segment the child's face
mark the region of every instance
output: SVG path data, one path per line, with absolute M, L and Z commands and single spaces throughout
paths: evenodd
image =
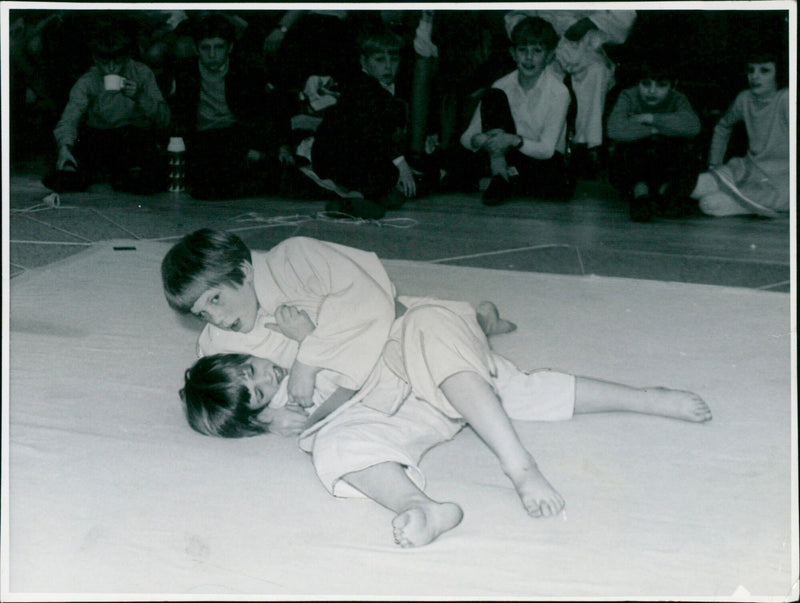
M 259 307 L 253 283 L 252 266 L 247 262 L 243 266 L 245 278 L 241 285 L 229 284 L 211 288 L 203 292 L 191 308 L 191 312 L 202 320 L 224 330 L 246 333 L 251 331 L 254 327 Z
M 639 81 L 638 87 L 638 91 L 640 98 L 645 105 L 650 106 L 656 106 L 664 101 L 672 87 L 670 80 L 658 80 L 647 78 Z
M 222 38 L 217 37 L 213 38 L 206 38 L 200 41 L 197 48 L 199 60 L 204 67 L 210 71 L 216 71 L 222 68 L 226 63 L 233 45 Z
M 777 89 L 776 70 L 776 66 L 774 62 L 767 62 L 763 63 L 748 63 L 747 68 L 747 75 L 749 87 L 754 94 L 759 95 L 769 94 Z
M 251 356 L 243 366 L 244 370 L 244 382 L 250 393 L 249 408 L 259 408 L 267 405 L 278 390 L 281 382 L 287 376 L 288 371 L 266 359 Z
M 393 50 L 385 50 L 380 52 L 374 53 L 361 57 L 361 64 L 363 69 L 367 74 L 381 82 L 384 86 L 388 86 L 394 83 L 399 66 L 400 58 L 398 52 Z
M 122 69 L 125 59 L 123 56 L 116 56 L 107 58 L 95 57 L 93 61 L 103 75 L 119 74 Z
M 528 77 L 537 75 L 542 72 L 547 65 L 549 61 L 551 53 L 541 44 L 533 43 L 535 44 L 519 44 L 512 47 L 511 52 L 512 57 L 515 62 L 520 73 Z

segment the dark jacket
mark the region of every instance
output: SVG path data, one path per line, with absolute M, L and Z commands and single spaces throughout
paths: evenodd
M 237 56 L 231 56 L 225 80 L 225 93 L 228 106 L 238 123 L 245 126 L 249 144 L 248 148 L 267 151 L 289 143 L 291 131 L 291 103 L 288 95 L 270 88 L 264 73 L 242 61 L 237 60 Z M 181 62 L 176 69 L 175 88 L 169 99 L 172 116 L 172 135 L 177 136 L 188 136 L 196 130 L 198 108 L 200 100 L 201 80 L 198 59 L 192 56 Z
M 393 159 L 406 153 L 407 104 L 384 89 L 377 80 L 361 72 L 343 92 L 337 104 L 328 111 L 316 132 L 312 153 L 314 166 L 321 173 L 330 173 L 334 180 L 344 172 L 355 172 L 377 164 L 384 164 L 396 180 L 396 169 L 392 163 Z

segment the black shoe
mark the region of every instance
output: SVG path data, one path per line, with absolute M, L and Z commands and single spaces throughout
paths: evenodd
M 386 209 L 377 203 L 364 199 L 352 198 L 354 199 L 346 199 L 327 201 L 325 209 L 335 215 L 330 216 L 336 218 L 346 219 L 351 217 L 372 220 L 379 220 L 385 216 Z
M 671 218 L 676 218 L 683 217 L 700 213 L 698 202 L 689 196 L 696 183 L 696 178 L 692 172 L 680 177 L 673 181 L 668 183 L 661 195 L 661 213 L 664 217 Z
M 491 179 L 489 186 L 484 192 L 482 198 L 482 204 L 489 206 L 497 206 L 506 202 L 511 194 L 511 183 L 500 175 L 494 175 Z
M 642 196 L 631 198 L 629 209 L 629 214 L 632 221 L 637 222 L 648 222 L 652 220 L 656 213 L 653 201 L 649 195 Z

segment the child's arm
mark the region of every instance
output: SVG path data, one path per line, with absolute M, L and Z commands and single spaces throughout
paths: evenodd
M 344 403 L 350 399 L 356 391 L 340 387 L 323 403 L 311 414 L 305 424 L 305 429 L 320 421 L 335 411 Z
M 541 134 L 537 140 L 515 135 L 514 136 L 522 141 L 519 152 L 532 158 L 542 160 L 550 159 L 554 155 L 559 138 L 566 124 L 566 118 L 570 101 L 569 93 L 566 87 L 561 87 L 551 99 L 544 121 L 544 127 Z
M 630 142 L 644 139 L 658 132 L 653 125 L 648 125 L 642 121 L 641 114 L 634 113 L 635 102 L 634 98 L 637 93 L 636 89 L 629 89 L 621 92 L 607 121 L 607 131 L 609 139 L 622 142 Z
M 170 122 L 170 110 L 159 89 L 153 73 L 146 65 L 136 66 L 135 71 L 136 79 L 126 78 L 122 93 L 135 101 L 147 118 L 151 120 L 152 124 L 159 128 L 166 128 Z
M 76 82 L 70 91 L 69 99 L 54 130 L 54 135 L 60 156 L 59 163 L 61 163 L 62 150 L 66 147 L 68 151 L 77 141 L 79 125 L 91 102 L 90 91 L 91 80 L 89 74 L 85 74 Z M 72 156 L 72 162 L 77 164 Z M 58 166 L 60 170 L 62 166 Z
M 314 320 L 316 326 L 300 343 L 296 360 L 302 365 L 332 370 L 339 375 L 337 385 L 358 390 L 363 384 L 380 356 L 395 317 L 394 288 L 382 264 L 375 254 L 303 237 L 295 237 L 284 242 L 270 252 L 270 265 L 292 289 L 291 296 L 296 299 L 304 298 L 318 300 L 319 305 Z
M 711 168 L 721 164 L 724 160 L 730 138 L 735 124 L 743 119 L 743 109 L 742 104 L 744 100 L 743 93 L 740 93 L 730 107 L 715 126 L 710 146 L 708 163 L 708 167 Z
M 662 135 L 675 137 L 694 137 L 700 133 L 701 125 L 699 118 L 693 109 L 688 99 L 682 94 L 678 94 L 677 98 L 675 111 L 666 113 L 652 113 L 650 122 L 657 130 Z

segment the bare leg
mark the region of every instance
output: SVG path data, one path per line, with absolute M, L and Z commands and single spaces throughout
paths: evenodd
M 549 483 L 539 470 L 531 454 L 524 448 L 509 418 L 503 409 L 499 400 L 488 383 L 475 372 L 461 372 L 447 378 L 440 386 L 445 396 L 489 447 L 499 460 L 503 470 L 513 483 L 526 510 L 533 517 L 545 517 L 558 514 L 563 508 L 565 503 L 562 497 Z
M 481 328 L 487 337 L 492 335 L 509 333 L 517 329 L 517 325 L 507 320 L 500 318 L 499 311 L 494 303 L 487 301 L 482 301 L 478 306 L 476 313 L 478 322 Z
M 440 503 L 432 500 L 412 482 L 401 465 L 394 462 L 384 462 L 344 476 L 346 482 L 379 504 L 396 513 L 393 523 L 394 541 L 403 548 L 422 546 L 431 542 L 460 523 L 463 513 L 459 506 L 451 502 Z
M 703 422 L 711 420 L 712 414 L 706 403 L 697 395 L 691 392 L 658 387 L 637 388 L 621 384 L 585 377 L 577 377 L 575 414 L 620 411 L 656 415 L 694 422 Z

